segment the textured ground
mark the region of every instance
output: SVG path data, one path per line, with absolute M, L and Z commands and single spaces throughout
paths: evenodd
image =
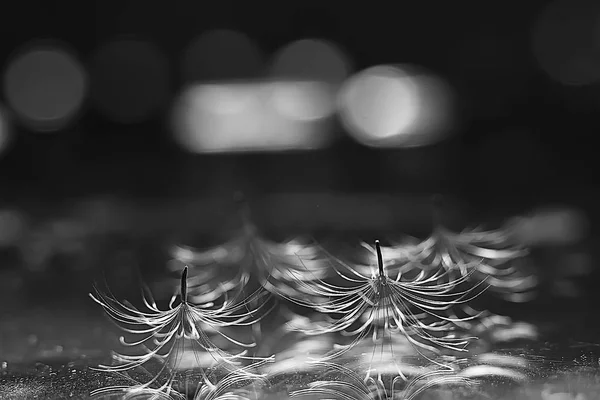
M 17 304 L 8 307 L 4 304 L 0 327 L 0 399 L 87 399 L 91 390 L 120 382 L 119 378 L 89 369 L 108 356 L 111 349 L 117 346 L 117 330 L 84 295 L 67 301 L 44 304 L 24 309 Z M 422 395 L 422 399 L 490 398 L 494 399 L 589 400 L 600 398 L 600 344 L 593 342 L 599 336 L 594 312 L 581 309 L 566 310 L 538 312 L 532 315 L 530 321 L 539 328 L 542 335 L 540 341 L 532 343 L 525 348 L 505 346 L 497 351 L 523 356 L 529 363 L 530 380 L 516 384 L 504 379 L 489 377 L 477 390 L 435 389 Z M 292 373 L 279 377 L 270 388 L 260 389 L 259 399 L 285 399 L 288 389 L 301 387 L 310 381 L 316 379 L 316 375 Z

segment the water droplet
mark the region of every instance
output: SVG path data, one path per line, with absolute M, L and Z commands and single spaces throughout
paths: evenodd
M 49 366 L 43 363 L 39 362 L 38 361 L 35 365 L 37 371 L 41 374 L 45 374 L 51 372 L 52 368 Z

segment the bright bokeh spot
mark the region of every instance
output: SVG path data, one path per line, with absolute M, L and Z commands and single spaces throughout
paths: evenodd
M 134 39 L 121 39 L 109 42 L 100 47 L 93 57 L 91 64 L 91 74 L 93 87 L 92 96 L 95 107 L 104 115 L 115 123 L 132 124 L 146 121 L 165 106 L 169 99 L 170 89 L 169 66 L 168 60 L 162 51 L 150 42 Z
M 597 1 L 589 0 L 556 0 L 544 9 L 539 15 L 534 27 L 532 40 L 533 52 L 540 67 L 553 79 L 565 85 L 578 86 L 593 84 L 600 81 L 600 5 Z
M 55 131 L 65 127 L 76 117 L 84 102 L 87 92 L 87 77 L 85 71 L 75 56 L 69 51 L 58 44 L 50 43 L 39 43 L 28 45 L 17 53 L 8 63 L 4 76 L 4 94 L 7 102 L 21 123 L 31 129 L 38 131 Z
M 433 75 L 412 66 L 376 66 L 360 72 L 347 81 L 340 92 L 338 100 L 339 113 L 343 123 L 352 135 L 361 143 L 376 147 L 410 147 L 431 144 L 442 140 L 451 127 L 451 104 L 452 98 L 450 89 L 442 80 Z
M 180 146 L 193 153 L 234 152 L 261 151 L 304 150 L 325 147 L 331 140 L 331 136 L 317 123 L 291 121 L 275 112 L 268 105 L 267 99 L 274 90 L 286 90 L 284 82 L 268 83 L 258 82 L 224 83 L 200 84 L 187 88 L 180 96 L 173 109 L 173 118 L 175 137 Z M 295 90 L 297 82 L 291 82 L 287 90 Z
M 296 87 L 289 84 L 274 87 L 269 103 L 272 108 L 286 118 L 299 121 L 318 120 L 329 117 L 335 113 L 335 99 L 340 86 L 350 73 L 351 69 L 350 63 L 342 50 L 331 42 L 318 39 L 304 39 L 291 43 L 280 50 L 272 60 L 269 73 L 270 78 L 276 81 L 287 82 L 298 82 Z
M 287 82 L 275 81 L 270 84 L 270 92 L 267 100 L 271 108 L 285 118 L 298 122 L 303 122 L 318 121 L 330 117 L 335 110 L 335 98 L 336 88 L 326 83 L 315 81 L 299 81 Z
M 345 120 L 356 134 L 377 140 L 392 138 L 408 129 L 415 123 L 418 112 L 418 90 L 414 81 L 400 70 L 389 67 L 379 67 L 370 69 L 350 80 L 341 95 L 342 107 L 342 114 Z
M 181 69 L 182 77 L 185 83 L 207 81 L 214 81 L 256 78 L 263 72 L 263 55 L 256 43 L 243 33 L 235 31 L 222 29 L 209 31 L 200 36 L 189 44 L 183 55 Z
M 174 107 L 173 119 L 176 140 L 182 147 L 194 153 L 213 152 L 226 152 L 304 150 L 324 147 L 330 143 L 332 138 L 329 128 L 330 118 L 334 113 L 336 93 L 344 79 L 348 76 L 349 66 L 341 51 L 328 42 L 316 40 L 300 40 L 285 47 L 274 56 L 268 79 L 257 79 L 263 74 L 263 57 L 258 47 L 243 33 L 225 30 L 218 30 L 205 33 L 189 45 L 183 57 L 183 75 L 186 82 L 191 83 L 183 92 Z

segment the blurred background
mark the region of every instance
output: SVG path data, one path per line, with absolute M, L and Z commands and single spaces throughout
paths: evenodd
M 68 322 L 87 299 L 94 274 L 105 269 L 155 271 L 164 270 L 168 246 L 182 242 L 198 245 L 221 241 L 235 218 L 234 192 L 245 193 L 260 229 L 278 234 L 329 234 L 359 239 L 363 234 L 406 233 L 424 237 L 431 231 L 431 195 L 442 194 L 445 198 L 444 222 L 455 229 L 481 224 L 492 227 L 517 220 L 522 241 L 534 247 L 534 259 L 543 280 L 542 305 L 586 307 L 597 301 L 598 221 L 599 192 L 595 173 L 600 164 L 595 143 L 600 126 L 600 3 L 590 0 L 560 0 L 369 3 L 306 1 L 302 2 L 82 1 L 24 0 L 0 5 L 0 310 L 0 358 L 19 361 L 25 351 L 67 351 L 69 334 L 76 338 L 80 324 Z M 56 325 L 69 326 L 69 333 L 42 334 Z M 120 282 L 135 279 L 123 271 Z M 45 311 L 49 304 L 61 304 L 51 312 Z

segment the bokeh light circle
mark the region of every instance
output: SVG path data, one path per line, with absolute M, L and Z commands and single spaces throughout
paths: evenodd
M 376 147 L 412 147 L 432 144 L 441 140 L 452 127 L 452 95 L 449 86 L 441 79 L 421 68 L 408 65 L 397 66 L 391 65 L 382 65 L 369 68 L 355 75 L 347 81 L 339 92 L 338 101 L 338 110 L 343 124 L 354 138 L 365 145 Z
M 49 41 L 36 41 L 25 46 L 10 59 L 4 74 L 4 93 L 8 105 L 14 112 L 17 119 L 28 128 L 37 131 L 54 131 L 64 128 L 77 116 L 83 105 L 87 94 L 88 82 L 86 72 L 74 54 L 61 43 Z
M 181 72 L 184 83 L 246 79 L 259 77 L 263 71 L 263 55 L 259 47 L 253 40 L 243 33 L 231 30 L 219 29 L 206 32 L 195 39 L 185 49 L 181 62 Z
M 222 82 L 191 85 L 185 88 L 175 101 L 172 112 L 174 139 L 180 147 L 192 153 L 239 152 L 264 152 L 294 150 L 307 150 L 326 147 L 331 141 L 331 136 L 318 121 L 301 121 L 287 118 L 274 111 L 267 100 L 273 90 L 272 85 L 280 86 L 279 90 L 293 92 L 298 89 L 296 83 L 276 82 Z M 300 110 L 290 104 L 294 111 Z
M 581 86 L 597 83 L 600 79 L 600 3 L 592 0 L 555 0 L 546 7 L 539 15 L 534 26 L 532 34 L 532 41 L 533 53 L 541 69 L 552 79 L 564 85 L 573 86 Z
M 271 63 L 269 74 L 272 78 L 287 80 L 299 80 L 327 82 L 333 84 L 341 84 L 351 72 L 351 65 L 348 58 L 340 48 L 330 41 L 319 39 L 302 39 L 291 43 L 279 50 L 274 57 Z
M 286 117 L 294 121 L 303 122 L 318 121 L 327 118 L 335 112 L 335 98 L 336 90 L 332 86 L 322 82 L 273 82 L 269 87 L 269 95 L 267 99 L 268 103 L 282 116 Z
M 258 98 L 249 91 L 245 93 L 241 93 L 230 86 L 215 84 L 207 84 L 203 85 L 193 85 L 184 89 L 174 104 L 172 114 L 173 130 L 176 142 L 184 149 L 193 153 L 200 153 L 206 151 L 225 151 L 230 148 L 235 149 L 240 143 L 249 141 L 248 135 L 252 135 L 258 128 L 253 125 L 261 123 L 257 117 L 261 115 L 261 106 Z M 240 137 L 240 132 L 245 132 L 246 136 Z
M 285 46 L 276 53 L 271 62 L 269 73 L 269 78 L 275 81 L 284 82 L 296 82 L 295 86 L 289 84 L 283 85 L 272 84 L 271 96 L 268 100 L 273 109 L 284 117 L 298 121 L 314 121 L 326 118 L 334 114 L 337 93 L 341 85 L 351 72 L 351 64 L 348 58 L 341 48 L 329 41 L 311 38 L 295 41 Z
M 125 124 L 141 123 L 149 119 L 168 103 L 170 91 L 170 79 L 169 62 L 165 54 L 153 43 L 141 39 L 126 38 L 115 39 L 104 44 L 96 51 L 91 61 L 92 99 L 95 107 L 106 117 L 114 122 Z

